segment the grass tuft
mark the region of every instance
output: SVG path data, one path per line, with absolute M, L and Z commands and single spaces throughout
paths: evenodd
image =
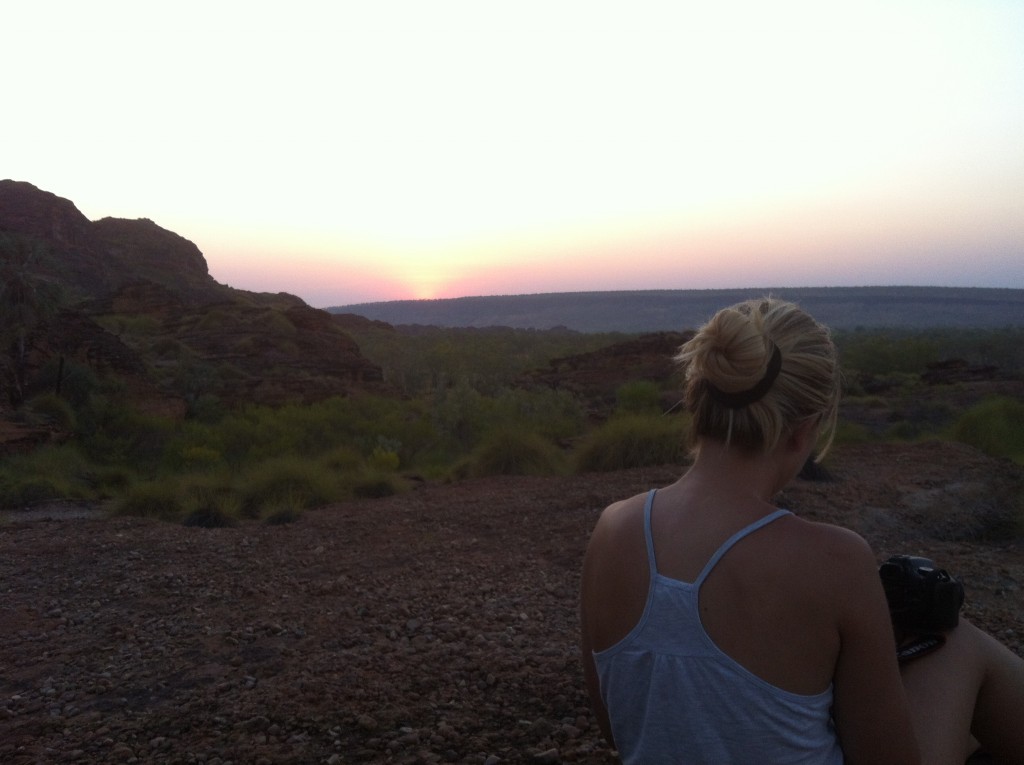
M 363 499 L 372 499 L 392 496 L 406 491 L 408 487 L 405 481 L 398 474 L 369 470 L 350 479 L 349 489 L 353 497 Z
M 503 428 L 489 434 L 482 444 L 475 450 L 458 470 L 467 477 L 478 477 L 490 475 L 555 475 L 564 471 L 565 458 L 558 448 L 548 440 L 536 433 L 514 428 Z
M 269 509 L 286 504 L 293 504 L 304 509 L 332 503 L 342 499 L 344 494 L 335 473 L 321 464 L 297 457 L 282 457 L 265 461 L 247 472 L 240 482 L 241 511 L 246 517 L 259 518 Z
M 991 456 L 1010 458 L 1019 464 L 1024 464 L 1024 403 L 1007 397 L 993 397 L 980 402 L 961 415 L 951 428 L 951 435 L 954 439 L 975 447 Z
M 677 416 L 627 415 L 612 418 L 586 436 L 576 451 L 575 466 L 577 472 L 604 472 L 632 468 L 668 464 L 682 465 L 687 456 L 686 441 L 686 418 Z

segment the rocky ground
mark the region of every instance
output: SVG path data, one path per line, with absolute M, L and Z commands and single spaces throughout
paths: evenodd
M 584 696 L 577 645 L 576 607 L 578 572 L 587 537 L 601 509 L 612 500 L 675 480 L 677 469 L 661 468 L 567 478 L 493 478 L 448 485 L 427 485 L 403 496 L 324 507 L 287 526 L 247 524 L 227 529 L 188 528 L 142 519 L 89 517 L 89 513 L 8 514 L 0 523 L 0 762 L 7 764 L 136 762 L 225 763 L 614 763 L 598 732 Z M 872 541 L 880 559 L 899 551 L 929 556 L 965 579 L 968 615 L 1024 655 L 1024 538 L 1007 533 L 1006 521 L 1021 504 L 1024 471 L 960 445 L 847 446 L 829 459 L 830 482 L 796 481 L 780 501 L 805 517 L 848 524 Z

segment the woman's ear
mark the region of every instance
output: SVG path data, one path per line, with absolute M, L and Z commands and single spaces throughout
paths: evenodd
M 820 418 L 815 417 L 803 421 L 793 428 L 788 437 L 787 444 L 794 452 L 801 453 L 810 453 L 817 442 L 821 423 Z

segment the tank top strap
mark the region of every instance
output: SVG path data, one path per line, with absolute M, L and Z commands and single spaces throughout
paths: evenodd
M 791 511 L 784 509 L 779 509 L 739 530 L 730 537 L 716 550 L 699 575 L 694 584 L 699 587 L 724 555 L 737 543 L 743 538 L 783 516 L 790 515 Z
M 653 503 L 657 489 L 651 489 L 647 496 L 644 509 L 644 527 L 650 574 L 650 581 L 653 583 L 657 570 L 655 555 L 651 520 Z

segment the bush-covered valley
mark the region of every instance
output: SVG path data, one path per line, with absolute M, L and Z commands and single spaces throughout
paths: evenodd
M 693 327 L 645 334 L 552 329 L 397 327 L 358 316 L 318 311 L 292 295 L 243 292 L 214 281 L 196 245 L 146 219 L 88 221 L 72 202 L 23 182 L 0 180 L 0 508 L 16 509 L 62 500 L 193 524 L 218 525 L 249 518 L 285 523 L 307 508 L 344 498 L 391 495 L 421 482 L 498 474 L 562 474 L 682 461 L 686 418 L 678 406 L 680 385 L 669 359 Z M 848 386 L 840 441 L 954 439 L 1020 461 L 1024 326 L 972 328 L 958 324 L 937 329 L 891 330 L 864 328 L 837 332 Z M 1012 291 L 959 295 L 965 311 L 1018 299 Z M 868 289 L 857 305 L 898 312 L 891 295 Z M 806 294 L 837 309 L 851 295 L 821 289 Z M 941 296 L 908 289 L 906 300 L 937 306 Z M 718 293 L 690 294 L 699 303 Z M 512 296 L 501 301 L 506 310 L 518 303 Z
M 249 518 L 275 523 L 297 519 L 305 509 L 343 499 L 398 494 L 421 482 L 500 474 L 555 475 L 683 462 L 687 418 L 678 406 L 680 381 L 667 361 L 685 333 L 649 336 L 589 335 L 556 330 L 397 328 L 353 320 L 347 329 L 366 358 L 381 368 L 388 393 L 359 391 L 314 402 L 276 405 L 232 404 L 209 394 L 196 399 L 184 417 L 171 417 L 135 410 L 122 394 L 123 382 L 80 366 L 64 366 L 60 388 L 31 396 L 15 412 L 15 424 L 47 433 L 47 443 L 7 456 L 0 468 L 0 504 L 12 510 L 60 500 L 96 503 L 115 513 L 140 514 L 188 524 L 225 525 Z M 842 443 L 944 439 L 964 442 L 993 455 L 1024 462 L 1023 329 L 998 330 L 864 331 L 837 333 L 846 385 L 838 442 Z M 53 368 L 44 365 L 32 388 L 54 386 Z

